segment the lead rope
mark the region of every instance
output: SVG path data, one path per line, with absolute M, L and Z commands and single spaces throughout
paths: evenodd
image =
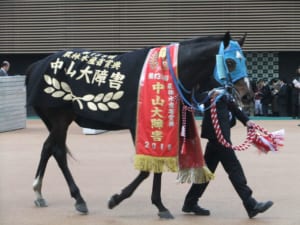
M 247 136 L 245 141 L 241 144 L 236 146 L 232 146 L 224 137 L 222 133 L 217 115 L 216 104 L 213 104 L 215 98 L 211 98 L 211 105 L 212 103 L 211 112 L 211 116 L 212 122 L 214 127 L 218 142 L 227 148 L 232 148 L 233 150 L 237 150 L 239 151 L 248 149 L 253 142 L 254 142 L 257 137 L 257 131 L 259 131 L 266 135 L 271 139 L 273 143 L 277 144 L 277 140 L 276 139 L 273 135 L 263 128 L 258 125 L 254 124 L 253 127 L 247 129 Z

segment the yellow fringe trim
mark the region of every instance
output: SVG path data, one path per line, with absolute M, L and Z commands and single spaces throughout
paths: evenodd
M 214 179 L 214 174 L 205 166 L 201 168 L 194 168 L 184 169 L 179 171 L 177 177 L 177 182 L 182 183 L 195 183 L 197 184 L 206 183 L 213 179 Z
M 142 155 L 135 155 L 134 161 L 134 165 L 135 169 L 142 171 L 155 172 L 153 173 L 172 172 L 178 172 L 178 164 L 177 157 L 158 157 Z

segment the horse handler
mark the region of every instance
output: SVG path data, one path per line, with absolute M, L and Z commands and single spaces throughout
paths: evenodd
M 220 162 L 227 173 L 231 183 L 241 199 L 250 219 L 260 213 L 264 212 L 273 205 L 273 201 L 260 202 L 256 201 L 252 194 L 251 188 L 247 185 L 247 181 L 241 165 L 235 153 L 234 149 L 230 147 L 226 147 L 219 143 L 217 136 L 217 132 L 214 127 L 211 112 L 211 110 L 206 110 L 203 117 L 201 137 L 208 139 L 204 156 L 208 168 L 213 172 L 215 171 L 219 162 Z M 219 100 L 216 103 L 216 112 L 219 123 L 220 129 L 226 141 L 231 144 L 230 135 L 230 130 L 236 123 L 236 118 L 249 128 L 253 126 L 254 124 L 242 110 L 240 110 L 232 95 L 228 94 L 221 95 L 216 91 L 211 95 Z M 199 206 L 198 201 L 208 185 L 208 183 L 198 184 L 193 183 L 185 198 L 185 199 L 182 211 L 188 213 L 193 213 L 196 215 L 210 215 L 210 211 Z M 205 102 L 205 107 L 209 107 L 211 101 Z

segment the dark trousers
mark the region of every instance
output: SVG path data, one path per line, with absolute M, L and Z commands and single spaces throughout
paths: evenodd
M 298 103 L 294 103 L 293 105 L 292 103 L 292 117 L 297 118 L 299 118 L 300 116 L 299 104 Z
M 252 209 L 256 203 L 255 199 L 252 198 L 252 191 L 247 185 L 247 181 L 240 163 L 233 149 L 229 148 L 226 148 L 220 144 L 216 141 L 209 141 L 206 146 L 206 149 L 204 157 L 207 165 L 209 169 L 214 173 L 220 161 L 221 163 L 227 173 L 232 184 L 238 194 L 243 202 L 246 209 Z M 207 187 L 208 183 L 202 184 L 192 184 L 190 189 L 186 196 L 184 205 L 191 205 L 197 204 L 198 200 L 202 195 Z
M 283 117 L 287 117 L 288 116 L 287 109 L 287 105 L 283 104 L 279 104 L 278 110 L 279 116 Z
M 262 104 L 262 108 L 263 116 L 268 116 L 269 114 L 268 110 L 269 112 L 269 104 Z

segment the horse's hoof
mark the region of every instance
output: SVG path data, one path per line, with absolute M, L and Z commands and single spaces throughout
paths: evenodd
M 161 211 L 163 212 L 159 212 L 158 215 L 161 219 L 174 219 L 174 216 L 168 211 Z
M 38 207 L 47 207 L 48 205 L 45 199 L 43 198 L 38 198 L 40 199 L 36 199 L 34 202 L 37 208 Z
M 112 209 L 119 204 L 117 200 L 118 194 L 113 195 L 109 200 L 108 203 L 108 208 L 111 209 Z
M 88 214 L 88 209 L 86 203 L 82 202 L 84 203 L 76 203 L 75 206 L 76 210 L 82 214 Z

